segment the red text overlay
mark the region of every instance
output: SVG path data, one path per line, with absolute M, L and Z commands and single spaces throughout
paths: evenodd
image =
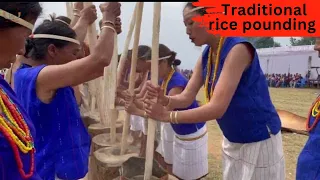
M 218 34 L 222 36 L 240 36 L 253 37 L 258 36 L 262 37 L 265 36 L 283 36 L 320 37 L 320 0 L 263 0 L 259 1 L 255 0 L 199 0 L 199 2 L 194 2 L 193 5 L 206 8 L 207 15 L 201 16 L 197 16 L 193 18 L 193 20 L 201 23 L 201 25 L 207 27 L 209 32 L 214 34 Z

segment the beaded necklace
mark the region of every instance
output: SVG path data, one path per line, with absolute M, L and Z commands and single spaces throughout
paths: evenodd
M 206 102 L 207 103 L 209 102 L 213 94 L 214 88 L 214 84 L 216 77 L 218 69 L 218 65 L 219 65 L 221 49 L 223 42 L 224 38 L 222 37 L 220 37 L 218 47 L 215 63 L 214 67 L 213 76 L 211 82 L 212 83 L 211 85 L 210 92 L 208 91 L 210 78 L 211 70 L 213 64 L 212 59 L 212 49 L 210 46 L 209 54 L 207 62 L 207 70 L 205 82 L 204 87 Z
M 161 88 L 164 89 L 164 95 L 166 95 L 167 91 L 167 87 L 169 82 L 171 79 L 175 71 L 173 68 L 172 68 L 168 76 L 165 81 L 162 82 Z
M 34 155 L 35 151 L 34 146 L 33 139 L 30 133 L 30 131 L 22 115 L 16 106 L 5 92 L 0 88 L 0 105 L 4 115 L 0 114 L 0 131 L 8 141 L 14 153 L 15 158 L 18 168 L 19 172 L 24 179 L 28 179 L 28 178 L 32 177 L 34 170 Z M 19 149 L 22 153 L 26 154 L 30 152 L 31 159 L 31 163 L 30 170 L 28 174 L 26 174 L 23 168 L 23 164 L 21 159 Z
M 312 129 L 314 129 L 320 119 L 319 106 L 320 108 L 320 97 L 318 97 L 313 105 L 310 109 L 309 114 L 306 125 L 306 129 L 309 133 Z M 311 124 L 311 128 L 309 125 L 311 118 L 311 116 L 315 118 L 315 119 L 312 125 Z

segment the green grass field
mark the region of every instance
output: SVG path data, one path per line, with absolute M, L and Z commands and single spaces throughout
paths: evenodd
M 287 88 L 283 89 L 277 88 L 269 88 L 270 92 L 273 102 L 277 109 L 286 110 L 301 116 L 306 117 L 310 107 L 312 103 L 315 99 L 319 90 L 315 89 L 295 89 Z M 222 172 L 221 149 L 222 135 L 220 129 L 215 121 L 208 122 L 209 140 L 209 168 L 210 174 L 204 179 L 213 180 L 222 180 Z M 297 158 L 299 154 L 307 139 L 308 136 L 291 133 L 286 133 L 282 135 L 283 137 L 284 151 L 285 155 L 286 167 L 286 180 L 295 180 L 296 164 Z M 197 99 L 203 102 L 204 100 L 203 92 L 198 94 Z

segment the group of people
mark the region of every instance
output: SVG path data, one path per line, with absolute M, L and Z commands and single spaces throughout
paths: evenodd
M 192 70 L 186 69 L 181 69 L 180 71 L 186 78 L 190 79 L 192 75 L 193 71 L 192 73 Z
M 138 46 L 138 56 L 136 90 L 134 94 L 126 92 L 128 85 L 127 78 L 132 54 L 129 50 L 125 71 L 122 74 L 123 78 L 117 90 L 117 103 L 122 104 L 131 115 L 131 131 L 144 131 L 141 156 L 145 153 L 146 126 L 148 117 L 161 122 L 161 135 L 156 151 L 169 173 L 180 179 L 192 180 L 204 177 L 208 172 L 208 161 L 207 157 L 208 139 L 206 121 L 216 120 L 223 134 L 222 149 L 223 165 L 223 180 L 263 180 L 285 180 L 285 163 L 283 151 L 281 131 L 281 122 L 269 94 L 266 78 L 261 69 L 256 49 L 244 38 L 234 37 L 223 37 L 209 33 L 204 27 L 193 21 L 193 17 L 206 14 L 206 8 L 187 3 L 182 12 L 187 35 L 196 46 L 206 46 L 196 63 L 191 79 L 188 81 L 177 69 L 176 53 L 163 44 L 159 44 L 159 85 L 154 85 L 150 81 L 151 48 L 144 45 Z M 117 2 L 101 3 L 100 8 L 102 15 L 100 26 L 101 32 L 94 47 L 89 51 L 84 42 L 88 26 L 92 24 L 97 18 L 95 5 L 84 8 L 81 2 L 75 3 L 73 11 L 75 17 L 71 20 L 65 17 L 54 17 L 50 20 L 46 20 L 34 30 L 34 23 L 42 12 L 42 8 L 38 2 L 1 2 L 0 7 L 0 69 L 9 67 L 12 61 L 15 65 L 10 72 L 12 76 L 8 82 L 0 77 L 0 178 L 6 180 L 37 179 L 54 180 L 74 180 L 84 178 L 88 172 L 89 151 L 91 142 L 88 132 L 81 119 L 79 108 L 81 97 L 78 86 L 103 75 L 103 68 L 109 65 L 113 55 L 114 33 L 121 33 L 121 5 Z M 320 178 L 318 121 L 319 117 L 319 97 L 311 108 L 307 128 L 310 133 L 309 139 L 298 160 L 297 179 L 306 180 Z M 196 100 L 196 96 L 203 84 L 205 88 L 205 105 L 199 106 Z M 317 45 L 316 50 L 320 50 Z
M 269 87 L 282 87 L 299 88 L 305 87 L 308 79 L 307 78 L 307 74 L 306 77 L 302 77 L 302 75 L 298 73 L 294 74 L 286 73 L 288 74 L 265 74 L 266 79 L 268 83 Z
M 184 124 L 186 123 L 173 124 L 168 122 L 164 122 L 159 125 L 160 135 L 159 141 L 156 144 L 156 153 L 155 157 L 166 170 L 171 174 L 181 179 L 199 179 L 208 174 L 208 161 L 207 157 L 208 149 L 208 137 L 205 122 Z M 132 134 L 135 140 L 139 138 L 140 131 L 144 134 L 141 139 L 141 148 L 140 155 L 144 157 L 145 153 L 147 134 L 147 121 L 144 119 L 148 118 L 146 112 L 145 113 L 144 101 L 148 95 L 146 89 L 150 79 L 151 57 L 151 48 L 145 45 L 139 45 L 138 50 L 137 73 L 143 77 L 136 80 L 136 94 L 130 94 L 125 91 L 118 94 L 122 94 L 118 98 L 117 102 L 124 102 L 125 110 L 131 114 L 131 128 Z M 163 44 L 159 44 L 159 84 L 163 88 L 162 95 L 178 95 L 185 89 L 188 82 L 187 78 L 177 71 L 176 67 L 173 65 L 177 62 L 176 53 Z M 181 108 L 174 108 L 177 110 L 193 109 L 199 107 L 198 102 L 194 99 L 187 107 Z M 127 61 L 131 61 L 131 53 L 128 53 L 128 57 Z M 125 87 L 125 82 L 121 84 Z M 139 81 L 139 79 L 143 79 L 143 81 Z M 137 140 L 132 144 L 136 144 Z

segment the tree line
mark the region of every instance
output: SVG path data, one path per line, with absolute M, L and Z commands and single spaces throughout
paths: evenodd
M 257 49 L 262 48 L 279 47 L 281 47 L 281 44 L 273 39 L 275 38 L 273 37 L 249 37 L 247 38 Z M 315 43 L 315 38 L 313 37 L 307 37 L 295 38 L 291 37 L 290 40 L 290 45 L 293 46 L 311 45 L 314 45 Z

